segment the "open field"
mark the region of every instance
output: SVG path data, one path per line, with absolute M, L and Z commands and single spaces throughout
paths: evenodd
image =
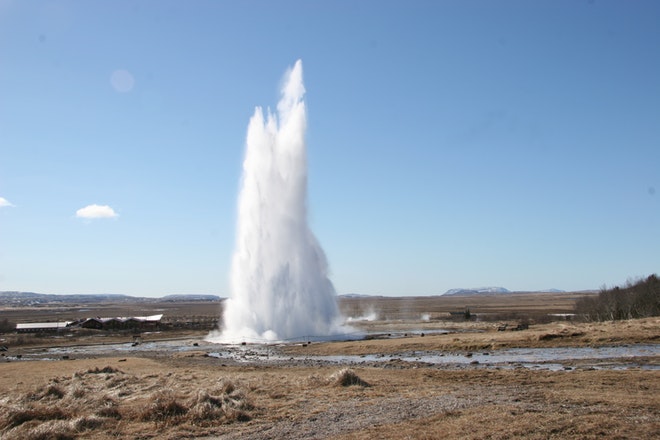
M 417 320 L 423 315 L 427 315 L 429 319 L 441 319 L 452 313 L 459 313 L 469 309 L 471 313 L 480 315 L 484 318 L 511 317 L 571 313 L 577 299 L 592 293 L 514 293 L 503 295 L 435 296 L 419 297 L 368 297 L 360 298 L 340 297 L 339 302 L 342 312 L 349 317 L 359 317 L 376 312 L 380 320 Z M 222 302 L 212 301 L 178 301 L 124 302 L 87 303 L 75 304 L 52 303 L 40 304 L 35 307 L 17 307 L 0 304 L 0 316 L 12 322 L 33 322 L 74 320 L 86 317 L 146 316 L 163 313 L 166 322 L 173 322 L 194 319 L 218 320 L 222 311 Z
M 384 331 L 393 326 L 404 330 L 408 327 L 415 331 L 421 327 L 416 323 L 424 318 L 424 328 L 435 328 L 446 325 L 445 321 L 450 319 L 462 321 L 464 311 L 469 310 L 475 321 L 489 320 L 514 324 L 523 321 L 547 321 L 550 315 L 571 313 L 577 299 L 586 293 L 516 293 L 504 295 L 443 296 L 431 297 L 389 297 L 339 298 L 339 305 L 345 316 L 352 318 L 364 317 L 368 315 L 380 322 Z M 161 330 L 166 338 L 188 336 L 196 330 L 209 331 L 221 325 L 222 301 L 155 301 L 84 303 L 47 303 L 32 307 L 18 307 L 0 304 L 0 318 L 11 323 L 74 321 L 82 318 L 144 316 L 163 314 Z M 57 343 L 87 343 L 95 339 L 105 342 L 112 340 L 125 340 L 126 335 L 114 335 L 107 332 L 82 331 L 69 333 L 64 337 L 59 337 Z M 17 338 L 8 337 L 11 345 L 38 345 L 51 343 L 39 335 L 26 334 Z M 375 328 L 376 323 L 370 325 Z
M 485 319 L 504 318 L 572 313 L 576 300 L 586 295 L 595 295 L 592 293 L 569 292 L 565 293 L 516 293 L 493 295 L 485 294 L 471 295 L 412 297 L 384 297 L 342 298 L 340 304 L 342 311 L 348 316 L 363 316 L 375 312 L 378 319 L 391 321 L 396 320 L 414 320 L 426 315 L 428 319 L 441 319 L 452 313 L 460 313 L 468 309 L 470 313 L 478 315 Z
M 543 298 L 543 306 L 535 305 L 532 296 L 526 308 L 518 308 L 514 319 L 495 321 L 469 321 L 445 320 L 447 313 L 468 307 L 475 313 L 504 314 L 511 311 L 510 297 L 497 306 L 498 299 L 469 297 L 441 304 L 436 298 L 408 299 L 352 299 L 341 308 L 353 307 L 355 317 L 375 312 L 379 319 L 354 324 L 366 332 L 382 336 L 362 340 L 304 344 L 278 344 L 267 347 L 269 356 L 240 357 L 229 353 L 250 353 L 265 349 L 259 346 L 229 347 L 204 342 L 205 331 L 183 330 L 142 335 L 142 345 L 119 351 L 111 342 L 129 343 L 129 335 L 41 338 L 39 345 L 11 346 L 0 364 L 0 438 L 10 439 L 79 438 L 148 438 L 269 439 L 277 438 L 338 439 L 404 438 L 417 439 L 454 438 L 480 439 L 659 438 L 660 432 L 660 318 L 601 323 L 557 322 L 531 322 L 528 330 L 498 331 L 503 322 L 514 326 L 530 312 L 569 313 L 571 300 Z M 534 349 L 565 347 L 634 346 L 639 343 L 652 348 L 644 358 L 565 361 L 562 369 L 533 368 L 521 363 L 487 365 L 483 363 L 443 364 L 403 360 L 411 353 L 431 353 L 437 356 L 490 354 L 493 358 L 501 350 L 514 347 Z M 27 356 L 61 345 L 58 360 L 26 361 Z M 176 336 L 183 338 L 166 346 L 149 344 Z M 326 361 L 325 356 L 346 356 L 345 361 Z M 104 343 L 87 350 L 74 344 Z M 203 311 L 189 308 L 187 314 Z M 399 332 L 390 338 L 388 332 Z
M 205 301 L 183 302 L 157 301 L 159 302 L 141 302 L 129 303 L 125 302 L 92 304 L 63 304 L 59 303 L 38 305 L 38 307 L 12 307 L 0 305 L 0 316 L 15 323 L 22 322 L 71 321 L 81 318 L 90 317 L 148 316 L 162 313 L 166 319 L 174 321 L 196 317 L 205 317 L 217 319 L 221 313 L 222 307 L 220 302 L 209 302 Z

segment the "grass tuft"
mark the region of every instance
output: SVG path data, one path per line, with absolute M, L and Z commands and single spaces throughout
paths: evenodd
M 113 430 L 118 433 L 139 422 L 155 422 L 154 431 L 161 434 L 172 429 L 214 429 L 219 425 L 252 420 L 255 407 L 250 398 L 250 392 L 245 382 L 238 383 L 226 378 L 218 381 L 210 388 L 181 387 L 179 377 L 157 375 L 145 379 L 124 373 L 111 367 L 82 370 L 72 376 L 56 379 L 25 393 L 0 399 L 0 438 L 9 440 L 38 439 L 71 439 Z
M 233 383 L 228 387 L 229 382 L 224 382 L 218 395 L 213 395 L 204 390 L 199 390 L 195 396 L 189 400 L 189 409 L 188 417 L 197 424 L 213 421 L 220 421 L 226 423 L 236 421 L 247 421 L 253 419 L 248 411 L 254 410 L 254 406 L 247 397 L 245 393 L 236 389 Z M 226 393 L 227 390 L 231 390 L 231 393 Z
M 80 432 L 80 431 L 91 430 L 96 429 L 102 426 L 105 422 L 101 417 L 93 416 L 85 416 L 79 417 L 73 420 L 71 424 L 74 430 Z
M 336 386 L 357 386 L 368 387 L 371 385 L 360 378 L 353 370 L 348 368 L 345 368 L 331 375 L 331 382 Z
M 117 373 L 121 373 L 121 370 L 114 368 L 110 366 L 103 367 L 105 368 L 99 369 L 100 368 L 96 367 L 93 369 L 88 369 L 87 372 L 89 374 L 99 374 L 104 373 L 108 374 Z
M 230 380 L 224 378 L 221 382 L 221 389 L 222 393 L 226 394 L 230 394 L 234 392 L 236 388 L 235 384 Z
M 167 421 L 174 418 L 179 417 L 187 413 L 188 409 L 177 400 L 177 396 L 172 391 L 163 391 L 156 394 L 153 402 L 149 407 L 145 409 L 140 418 L 144 421 Z
M 79 385 L 75 385 L 71 387 L 70 392 L 70 396 L 75 399 L 81 399 L 86 396 L 86 391 L 84 387 Z
M 17 432 L 15 438 L 31 440 L 73 440 L 77 437 L 75 428 L 73 427 L 71 423 L 64 420 L 51 420 L 31 427 L 25 431 Z
M 10 428 L 22 425 L 24 423 L 35 420 L 40 421 L 67 419 L 70 415 L 58 407 L 46 406 L 38 406 L 40 407 L 16 408 L 10 408 L 3 416 L 0 422 L 0 429 Z
M 61 386 L 54 384 L 50 384 L 46 389 L 44 393 L 44 397 L 48 397 L 51 396 L 60 399 L 64 397 L 65 393 Z
M 118 407 L 118 403 L 113 399 L 107 396 L 99 402 L 99 407 L 94 413 L 94 415 L 100 417 L 117 419 L 118 420 L 122 418 L 121 414 Z

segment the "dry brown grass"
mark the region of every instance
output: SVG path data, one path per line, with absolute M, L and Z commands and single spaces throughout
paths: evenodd
M 94 437 L 111 432 L 116 436 L 129 438 L 136 432 L 166 433 L 172 427 L 182 427 L 191 432 L 209 433 L 203 428 L 237 422 L 245 422 L 251 419 L 254 408 L 248 392 L 238 384 L 226 378 L 219 378 L 209 383 L 191 383 L 192 376 L 166 373 L 161 368 L 154 368 L 154 374 L 143 375 L 127 373 L 109 365 L 101 368 L 97 366 L 77 371 L 67 376 L 53 377 L 45 384 L 20 392 L 10 392 L 0 400 L 0 437 L 10 439 L 73 438 L 88 436 Z M 37 362 L 23 366 L 33 367 Z M 127 426 L 125 433 L 121 426 Z
M 579 293 L 566 293 L 548 294 L 528 293 L 526 294 L 458 296 L 418 297 L 404 297 L 340 298 L 339 303 L 346 316 L 356 317 L 372 311 L 385 321 L 384 330 L 394 322 L 400 328 L 410 325 L 416 327 L 416 323 L 424 315 L 430 319 L 428 326 L 448 318 L 450 312 L 462 311 L 469 307 L 472 314 L 479 314 L 483 319 L 516 320 L 545 316 L 549 313 L 571 313 L 577 299 L 584 295 Z M 157 302 L 133 302 L 90 304 L 44 304 L 37 307 L 0 307 L 3 317 L 13 322 L 34 322 L 75 320 L 82 317 L 103 316 L 140 316 L 164 313 L 164 322 L 177 323 L 216 319 L 222 314 L 222 302 Z M 67 331 L 65 339 L 63 335 L 19 334 L 0 334 L 3 345 L 32 347 L 60 345 L 126 342 L 130 340 L 132 332 L 113 332 L 84 329 L 80 331 Z M 209 330 L 196 330 L 183 327 L 168 327 L 167 331 L 143 336 L 144 341 L 206 335 Z M 81 306 L 86 311 L 80 312 Z
M 639 370 L 618 371 L 596 370 L 551 371 L 466 369 L 449 371 L 400 365 L 396 368 L 368 368 L 244 366 L 220 367 L 217 360 L 200 356 L 155 361 L 130 357 L 120 364 L 114 359 L 0 364 L 1 377 L 14 376 L 14 384 L 0 383 L 7 391 L 0 399 L 0 437 L 10 439 L 67 438 L 189 438 L 200 436 L 227 438 L 344 438 L 348 439 L 401 438 L 423 439 L 438 438 L 502 439 L 507 438 L 656 438 L 660 431 L 660 372 Z M 355 383 L 362 386 L 338 386 Z
M 385 354 L 403 351 L 431 350 L 440 351 L 465 351 L 488 350 L 515 347 L 550 347 L 567 346 L 572 347 L 638 343 L 654 343 L 660 340 L 660 317 L 635 320 L 593 323 L 556 322 L 530 326 L 528 330 L 518 331 L 497 331 L 498 323 L 434 323 L 435 328 L 452 328 L 448 334 L 427 334 L 422 337 L 425 323 L 417 322 L 417 332 L 410 332 L 406 337 L 400 338 L 370 339 L 351 341 L 342 341 L 326 343 L 314 343 L 306 346 L 292 345 L 285 348 L 286 353 L 298 355 L 352 355 Z M 377 329 L 381 329 L 382 321 L 367 324 Z
M 516 293 L 504 295 L 433 296 L 419 297 L 385 297 L 341 298 L 340 303 L 341 310 L 348 316 L 359 317 L 373 312 L 377 314 L 379 319 L 389 321 L 419 319 L 423 315 L 427 315 L 431 321 L 446 318 L 450 312 L 461 312 L 468 308 L 472 314 L 478 314 L 485 318 L 511 319 L 524 316 L 554 313 L 571 313 L 577 299 L 583 297 L 585 293 Z

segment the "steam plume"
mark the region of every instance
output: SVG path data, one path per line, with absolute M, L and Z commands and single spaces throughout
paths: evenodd
M 239 198 L 236 242 L 231 271 L 231 297 L 225 302 L 224 323 L 220 335 L 211 336 L 211 340 L 230 342 L 257 340 L 320 339 L 341 332 L 340 325 L 342 320 L 337 306 L 335 290 L 327 275 L 327 261 L 324 253 L 308 224 L 307 209 L 307 169 L 305 136 L 306 124 L 306 111 L 303 99 L 305 91 L 302 79 L 302 63 L 299 59 L 286 75 L 276 115 L 268 111 L 266 118 L 261 108 L 257 107 L 248 127 L 242 182 Z

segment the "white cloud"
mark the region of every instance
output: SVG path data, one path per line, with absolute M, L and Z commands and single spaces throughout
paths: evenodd
M 3 207 L 14 207 L 14 205 L 8 201 L 8 200 L 3 197 L 0 197 L 0 208 Z
M 106 205 L 102 205 L 92 204 L 80 209 L 76 210 L 76 217 L 81 218 L 87 219 L 108 218 L 115 218 L 119 216 L 110 206 Z

